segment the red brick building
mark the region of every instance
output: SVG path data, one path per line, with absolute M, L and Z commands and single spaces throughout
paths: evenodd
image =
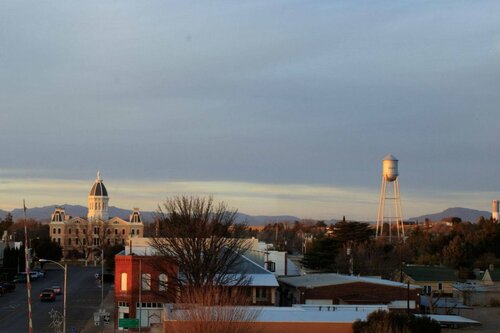
M 161 322 L 162 311 L 164 303 L 171 303 L 175 302 L 176 292 L 177 288 L 174 281 L 169 281 L 169 276 L 178 276 L 178 267 L 175 261 L 162 258 L 160 261 L 157 256 L 116 255 L 115 259 L 115 328 L 118 329 L 118 323 L 119 319 L 128 318 L 139 318 L 143 327 L 148 327 L 152 324 Z
M 392 281 L 375 278 L 352 276 L 337 274 L 308 274 L 303 276 L 279 278 L 280 286 L 280 306 L 287 306 L 298 304 L 324 305 L 347 304 L 365 305 L 370 304 L 380 304 L 387 305 L 390 310 L 406 310 L 409 304 L 410 311 L 415 312 L 419 310 L 419 299 L 420 287 Z

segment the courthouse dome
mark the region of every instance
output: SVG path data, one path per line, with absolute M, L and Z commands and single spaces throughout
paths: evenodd
M 91 189 L 89 196 L 108 196 L 107 190 L 102 181 L 100 178 L 100 175 L 98 171 L 96 180 Z

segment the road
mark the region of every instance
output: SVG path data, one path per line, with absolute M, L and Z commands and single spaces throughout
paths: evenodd
M 71 333 L 73 327 L 78 333 L 83 329 L 87 321 L 93 317 L 93 313 L 99 308 L 101 301 L 101 287 L 95 282 L 94 274 L 101 271 L 99 267 L 68 266 L 67 289 L 67 332 Z M 46 264 L 44 268 L 46 272 L 46 276 L 32 282 L 31 294 L 32 302 L 34 333 L 53 333 L 54 329 L 50 327 L 51 319 L 48 313 L 53 309 L 63 313 L 63 293 L 57 296 L 56 302 L 41 302 L 38 297 L 42 289 L 57 285 L 63 287 L 63 270 L 54 264 Z M 26 284 L 18 283 L 14 292 L 4 294 L 0 299 L 0 332 L 11 333 L 17 333 L 28 332 L 28 312 Z M 104 298 L 112 287 L 110 284 L 104 284 Z M 111 314 L 113 309 L 107 309 Z

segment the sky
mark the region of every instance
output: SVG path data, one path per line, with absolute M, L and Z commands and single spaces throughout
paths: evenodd
M 399 179 L 404 217 L 411 217 L 459 206 L 490 211 L 491 200 L 500 198 L 499 174 L 500 160 L 500 3 L 496 1 L 244 1 L 0 1 L 0 209 L 8 210 L 22 206 L 23 198 L 30 207 L 64 203 L 84 205 L 98 169 L 110 194 L 110 206 L 154 210 L 164 199 L 176 195 L 211 195 L 241 212 L 254 215 L 293 215 L 303 218 L 376 220 L 380 189 L 382 160 L 389 152 L 399 158 Z

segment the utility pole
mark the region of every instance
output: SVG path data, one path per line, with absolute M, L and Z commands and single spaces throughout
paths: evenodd
M 103 300 L 104 300 L 104 289 L 103 291 L 104 283 L 104 257 L 103 244 L 101 244 L 101 313 L 103 314 L 102 318 L 104 316 L 104 312 L 105 312 Z M 101 330 L 102 333 L 104 330 L 104 324 L 102 319 Z
M 25 242 L 24 246 L 25 250 L 25 268 L 27 280 L 27 298 L 28 302 L 29 328 L 29 333 L 33 333 L 32 315 L 31 296 L 30 289 L 31 291 L 30 276 L 30 272 L 28 256 L 28 237 L 26 221 L 27 220 L 26 213 L 27 210 L 24 199 L 23 201 L 24 219 L 24 224 Z
M 141 333 L 142 321 L 142 262 L 140 258 L 139 260 L 139 333 Z

